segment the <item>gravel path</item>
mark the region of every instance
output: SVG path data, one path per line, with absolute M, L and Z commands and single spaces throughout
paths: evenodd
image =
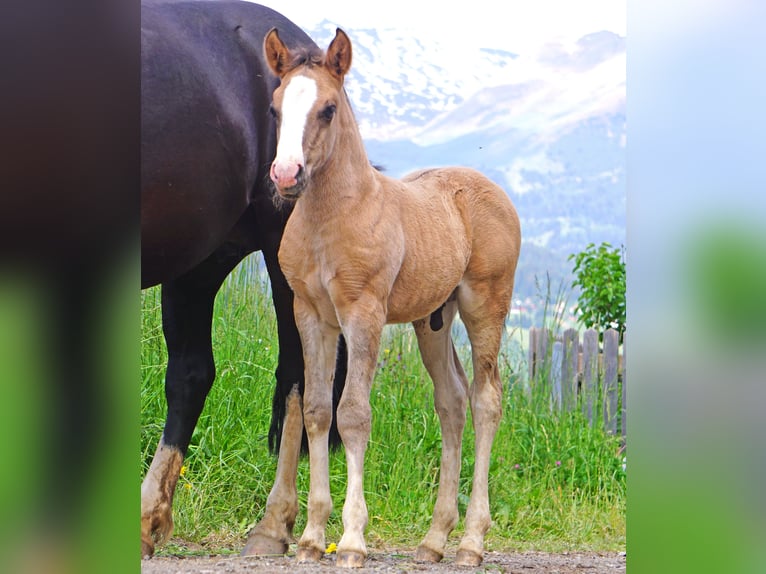
M 424 564 L 414 562 L 412 550 L 371 552 L 364 568 L 357 570 L 360 574 L 369 572 L 386 573 L 419 572 L 423 573 L 482 572 L 495 572 L 513 574 L 622 574 L 626 573 L 626 553 L 579 553 L 575 552 L 556 554 L 536 552 L 510 553 L 486 552 L 483 564 L 479 568 L 458 567 L 453 564 L 454 555 L 448 555 L 440 564 Z M 235 556 L 158 556 L 142 562 L 141 574 L 240 574 L 254 572 L 289 572 L 293 574 L 340 572 L 335 567 L 335 555 L 326 555 L 319 564 L 297 564 L 292 556 L 243 557 Z

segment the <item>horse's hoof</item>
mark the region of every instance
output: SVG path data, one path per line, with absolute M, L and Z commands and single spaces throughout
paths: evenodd
M 415 555 L 415 561 L 418 562 L 437 563 L 441 561 L 444 555 L 430 548 L 429 548 L 422 545 L 417 548 Z
M 241 552 L 240 556 L 267 555 L 283 555 L 287 552 L 288 544 L 282 541 L 260 534 L 251 534 L 248 538 L 244 547 Z
M 455 561 L 455 564 L 462 566 L 467 566 L 474 567 L 478 566 L 482 563 L 483 559 L 482 555 L 477 553 L 470 550 L 462 549 L 463 550 L 458 550 Z
M 141 553 L 142 559 L 152 557 L 157 545 L 161 545 L 170 538 L 174 525 L 172 517 L 172 511 L 170 505 L 162 504 L 154 510 L 150 512 L 142 513 L 140 534 L 141 538 Z
M 311 547 L 298 547 L 296 554 L 296 558 L 297 562 L 301 563 L 306 562 L 319 562 L 323 555 L 323 551 L 319 549 Z
M 360 552 L 350 551 L 337 552 L 336 566 L 346 568 L 360 568 L 364 566 L 366 556 Z

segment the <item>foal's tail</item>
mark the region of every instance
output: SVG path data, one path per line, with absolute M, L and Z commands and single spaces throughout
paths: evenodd
M 295 383 L 277 376 L 277 380 L 272 407 L 272 418 L 268 436 L 269 451 L 278 455 L 286 412 L 286 404 L 287 398 Z M 337 427 L 337 407 L 344 388 L 347 370 L 347 349 L 345 340 L 341 334 L 338 341 L 336 364 L 333 387 L 333 415 L 329 435 L 329 444 L 331 448 L 336 448 L 341 445 L 341 439 Z M 308 454 L 308 439 L 304 428 L 301 444 L 301 454 Z M 303 396 L 304 388 L 304 381 L 302 376 L 298 383 L 301 396 Z

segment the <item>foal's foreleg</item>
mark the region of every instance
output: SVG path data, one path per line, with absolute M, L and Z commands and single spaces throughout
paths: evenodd
M 439 562 L 443 557 L 447 538 L 459 519 L 457 496 L 461 462 L 462 435 L 465 422 L 468 382 L 452 343 L 450 331 L 457 304 L 451 301 L 443 311 L 445 322 L 438 331 L 433 331 L 428 320 L 421 320 L 414 323 L 421 356 L 434 384 L 435 407 L 440 419 L 442 435 L 442 449 L 438 495 L 433 514 L 432 526 L 416 551 L 416 561 Z
M 343 330 L 348 345 L 349 365 L 347 384 L 337 410 L 338 428 L 346 451 L 347 469 L 347 485 L 346 498 L 342 513 L 344 532 L 338 545 L 336 565 L 343 567 L 363 567 L 367 552 L 364 533 L 368 520 L 368 513 L 364 495 L 364 461 L 371 428 L 370 392 L 376 366 L 382 331 L 385 324 L 385 314 L 379 302 L 375 301 L 359 302 L 355 309 L 340 313 Z
M 298 561 L 318 561 L 325 552 L 325 529 L 332 507 L 329 479 L 329 452 L 328 443 L 329 431 L 332 420 L 332 391 L 337 339 L 340 332 L 321 321 L 312 306 L 296 296 L 295 303 L 296 320 L 301 334 L 305 367 L 305 387 L 303 401 L 303 417 L 309 442 L 310 486 L 308 501 L 307 523 L 299 542 L 296 557 Z

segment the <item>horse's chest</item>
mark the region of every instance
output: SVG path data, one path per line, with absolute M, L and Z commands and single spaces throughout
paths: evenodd
M 343 314 L 354 302 L 371 296 L 381 300 L 387 298 L 399 268 L 404 244 L 391 238 L 389 234 L 330 233 L 327 229 L 313 229 L 310 234 L 304 226 L 295 225 L 298 220 L 294 214 L 284 234 L 279 256 L 282 269 L 296 295 L 309 300 L 325 322 L 336 325 L 338 313 Z

